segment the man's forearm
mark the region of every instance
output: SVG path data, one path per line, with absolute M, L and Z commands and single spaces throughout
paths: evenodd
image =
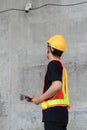
M 54 96 L 58 91 L 59 89 L 60 91 L 61 85 L 61 81 L 54 81 L 47 91 L 40 96 L 37 96 L 32 99 L 33 100 L 31 101 L 37 105 L 46 100 Z
M 53 83 L 45 93 L 40 96 L 40 98 L 41 102 L 50 98 L 54 96 L 58 91 L 59 89 L 60 91 L 61 86 L 61 82 L 59 81 L 57 81 L 57 84 Z

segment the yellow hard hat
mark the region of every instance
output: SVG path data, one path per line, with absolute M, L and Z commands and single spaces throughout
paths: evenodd
M 48 43 L 52 48 L 65 52 L 66 50 L 66 42 L 62 35 L 55 35 L 51 37 L 46 43 Z

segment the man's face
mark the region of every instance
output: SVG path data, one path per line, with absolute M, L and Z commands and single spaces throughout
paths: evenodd
M 50 50 L 48 46 L 47 45 L 46 51 L 46 55 L 49 60 L 49 54 Z

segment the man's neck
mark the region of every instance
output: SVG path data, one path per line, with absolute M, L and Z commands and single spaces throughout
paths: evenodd
M 49 57 L 49 61 L 58 60 L 60 60 L 60 57 L 57 57 L 52 55 Z

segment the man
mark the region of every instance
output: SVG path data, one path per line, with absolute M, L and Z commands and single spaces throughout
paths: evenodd
M 47 70 L 45 75 L 44 82 L 43 91 L 41 96 L 31 96 L 31 101 L 37 105 L 41 103 L 42 107 L 43 119 L 44 125 L 44 129 L 47 130 L 65 130 L 67 129 L 68 119 L 68 108 L 70 107 L 68 95 L 68 91 L 67 76 L 67 72 L 60 58 L 62 55 L 66 50 L 66 43 L 64 39 L 61 35 L 56 35 L 52 37 L 47 41 L 47 46 L 46 55 L 49 61 L 48 65 L 47 66 Z M 25 99 L 28 101 L 28 98 Z

